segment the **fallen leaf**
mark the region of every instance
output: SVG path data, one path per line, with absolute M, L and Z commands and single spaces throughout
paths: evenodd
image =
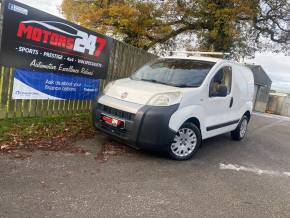
M 9 145 L 2 145 L 1 148 L 1 150 L 5 149 L 9 147 Z

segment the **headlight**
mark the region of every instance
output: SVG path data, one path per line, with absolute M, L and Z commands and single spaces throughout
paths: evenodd
M 103 94 L 106 94 L 110 88 L 114 85 L 115 81 L 111 82 L 109 82 L 105 87 L 103 91 Z
M 154 96 L 148 101 L 147 105 L 158 106 L 168 106 L 180 103 L 182 96 L 183 95 L 179 92 L 168 92 L 170 93 L 166 93 L 158 94 Z

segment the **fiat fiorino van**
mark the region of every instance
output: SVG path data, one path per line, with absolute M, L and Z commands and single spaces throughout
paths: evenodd
M 108 84 L 97 101 L 93 111 L 93 122 L 95 127 L 103 132 L 119 139 L 136 148 L 151 149 L 156 149 L 164 151 L 172 158 L 178 160 L 190 159 L 196 152 L 200 146 L 202 140 L 229 132 L 234 140 L 241 140 L 245 137 L 253 108 L 254 81 L 252 71 L 243 65 L 229 60 L 206 57 L 186 57 L 172 56 L 164 58 L 160 58 L 145 65 L 130 77 L 114 81 Z

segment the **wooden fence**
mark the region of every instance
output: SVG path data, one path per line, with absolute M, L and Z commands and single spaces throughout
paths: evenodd
M 19 117 L 51 116 L 56 115 L 90 112 L 93 102 L 94 101 L 71 100 L 16 100 L 12 99 L 12 95 L 14 75 L 14 69 L 1 66 L 0 77 L 0 119 Z M 127 77 L 145 63 L 155 58 L 155 56 L 142 50 L 115 40 L 114 41 L 110 57 L 110 61 L 107 79 L 101 81 L 101 88 L 102 90 L 107 82 L 115 79 Z

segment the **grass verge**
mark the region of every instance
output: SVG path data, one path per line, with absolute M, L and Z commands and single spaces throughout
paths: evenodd
M 94 137 L 95 131 L 92 126 L 90 114 L 75 114 L 72 116 L 62 116 L 39 118 L 20 118 L 0 120 L 0 153 L 12 152 L 16 150 L 27 150 L 31 151 L 38 150 L 48 150 L 59 151 L 63 150 L 67 151 L 78 152 L 78 149 L 71 145 L 74 140 Z M 83 152 L 80 149 L 79 152 Z

